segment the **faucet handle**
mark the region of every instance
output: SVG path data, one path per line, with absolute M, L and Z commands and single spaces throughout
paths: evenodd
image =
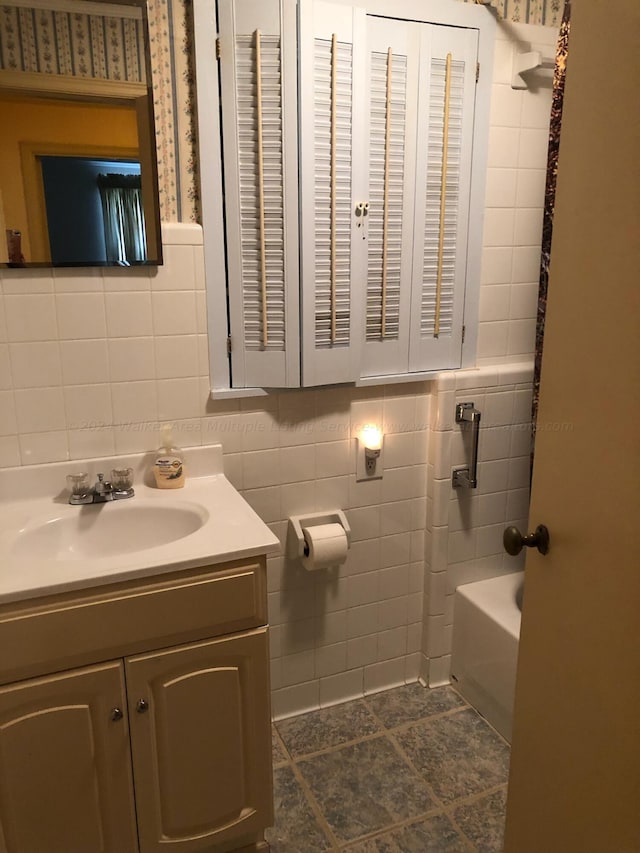
M 69 474 L 66 478 L 67 486 L 72 495 L 85 496 L 90 493 L 91 490 L 89 474 L 85 472 L 81 472 L 74 474 Z
M 134 473 L 132 468 L 113 468 L 110 474 L 111 480 L 114 489 L 124 491 L 132 488 L 133 484 L 133 477 Z

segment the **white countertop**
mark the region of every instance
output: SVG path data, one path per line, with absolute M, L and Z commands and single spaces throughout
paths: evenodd
M 278 549 L 278 540 L 222 473 L 222 451 L 219 445 L 185 450 L 186 483 L 183 489 L 161 490 L 151 486 L 150 469 L 155 453 L 0 470 L 0 603 L 22 600 L 74 589 L 81 589 L 268 553 Z M 127 552 L 127 535 L 117 546 L 118 553 L 79 555 L 66 548 L 46 556 L 25 556 L 24 533 L 51 523 L 71 529 L 89 525 L 103 514 L 110 513 L 110 527 L 117 526 L 116 513 L 121 514 L 124 522 L 128 508 L 138 507 L 153 517 L 154 508 L 182 510 L 191 510 L 201 526 L 194 532 L 158 546 Z M 112 467 L 134 467 L 134 498 L 83 507 L 69 505 L 65 479 L 67 474 L 82 471 L 91 472 L 93 482 L 98 471 L 108 474 Z

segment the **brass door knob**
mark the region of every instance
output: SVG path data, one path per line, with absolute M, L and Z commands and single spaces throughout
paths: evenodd
M 510 555 L 515 556 L 519 554 L 523 547 L 535 547 L 541 554 L 546 555 L 549 550 L 550 540 L 548 528 L 543 525 L 539 525 L 533 533 L 523 536 L 516 526 L 511 526 L 506 528 L 503 535 L 503 543 L 505 551 Z

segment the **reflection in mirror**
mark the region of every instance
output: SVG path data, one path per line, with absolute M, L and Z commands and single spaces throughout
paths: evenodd
M 97 0 L 16 0 L 0 6 L 0 263 L 12 266 L 53 266 L 132 265 L 161 263 L 160 225 L 151 79 L 145 0 L 129 0 L 117 5 Z

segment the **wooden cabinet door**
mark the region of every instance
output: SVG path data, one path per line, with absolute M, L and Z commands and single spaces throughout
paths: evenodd
M 267 633 L 266 627 L 248 633 L 129 658 L 126 667 L 140 850 L 144 853 L 170 848 L 181 853 L 210 850 L 213 846 L 261 832 L 272 820 L 271 761 Z
M 0 850 L 6 853 L 134 853 L 137 849 L 128 729 L 125 707 L 123 664 L 114 662 L 18 683 L 0 688 Z

